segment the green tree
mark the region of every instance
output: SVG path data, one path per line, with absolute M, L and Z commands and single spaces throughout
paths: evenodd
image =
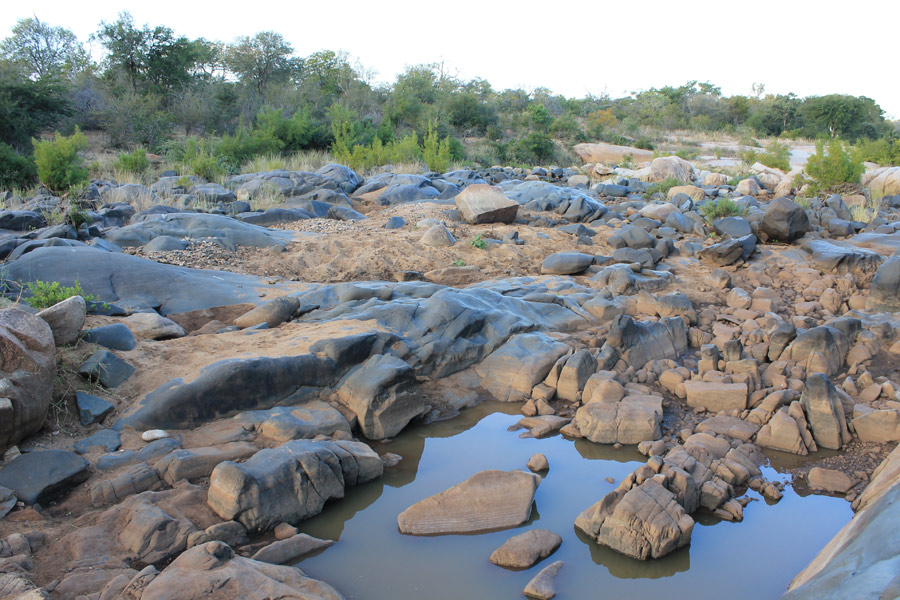
M 799 107 L 799 113 L 803 120 L 805 130 L 812 136 L 827 134 L 833 138 L 839 137 L 854 139 L 861 137 L 876 138 L 884 125 L 883 109 L 871 99 L 863 96 L 855 97 L 847 95 L 833 94 L 806 98 Z
M 225 55 L 225 66 L 244 84 L 255 89 L 261 95 L 269 84 L 291 81 L 298 76 L 302 67 L 302 60 L 292 57 L 294 50 L 281 34 L 271 31 L 256 33 L 253 37 L 245 36 L 237 38 L 235 42 L 227 47 Z
M 52 78 L 46 78 L 35 81 L 28 79 L 23 71 L 7 61 L 0 61 L 0 141 L 10 145 L 20 152 L 30 152 L 31 148 L 30 139 L 44 130 L 56 126 L 61 120 L 72 112 L 72 106 L 64 85 Z
M 0 42 L 0 55 L 9 60 L 18 62 L 24 65 L 28 72 L 28 76 L 35 79 L 64 76 L 71 77 L 87 68 L 90 63 L 89 56 L 76 36 L 68 29 L 61 27 L 53 27 L 35 17 L 19 19 L 12 29 L 12 35 Z

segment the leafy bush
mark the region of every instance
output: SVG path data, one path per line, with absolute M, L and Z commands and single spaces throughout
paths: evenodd
M 32 140 L 34 148 L 34 159 L 37 169 L 38 176 L 42 184 L 55 194 L 63 194 L 86 183 L 89 177 L 88 170 L 82 166 L 82 159 L 77 153 L 88 146 L 87 139 L 76 126 L 74 134 L 70 136 L 62 136 L 57 132 L 54 140 Z
M 24 188 L 33 184 L 37 178 L 37 171 L 34 162 L 28 158 L 19 154 L 10 146 L 4 143 L 0 142 L 0 190 L 9 190 L 15 188 Z
M 525 137 L 515 142 L 513 151 L 516 159 L 524 163 L 532 165 L 540 164 L 550 160 L 553 156 L 555 148 L 553 141 L 547 134 L 539 132 L 532 132 Z
M 779 169 L 785 172 L 790 171 L 790 148 L 785 144 L 781 143 L 774 139 L 766 152 L 758 155 L 757 160 L 764 165 L 773 168 Z
M 213 180 L 229 171 L 223 161 L 218 157 L 216 148 L 213 141 L 194 138 L 187 138 L 183 144 L 170 146 L 169 153 L 170 160 L 182 164 L 182 171 L 195 175 L 209 181 Z M 186 187 L 190 187 L 194 182 L 190 182 Z M 233 169 L 237 168 L 233 165 L 229 165 Z
M 429 128 L 423 143 L 423 153 L 424 159 L 429 170 L 442 173 L 448 170 L 450 165 L 450 141 L 447 137 L 439 141 L 437 132 L 432 124 Z
M 145 151 L 142 147 L 138 147 L 130 153 L 121 153 L 117 160 L 117 169 L 124 171 L 135 173 L 143 173 L 149 168 L 150 164 Z
M 482 237 L 480 233 L 469 240 L 468 242 L 472 247 L 483 250 L 487 248 L 487 243 Z
M 884 138 L 876 140 L 866 140 L 859 143 L 856 148 L 855 153 L 855 157 L 861 161 L 865 161 L 874 162 L 882 166 L 900 165 L 900 144 L 895 140 L 891 140 Z
M 87 301 L 94 301 L 94 296 L 85 293 L 81 287 L 80 282 L 76 280 L 74 286 L 70 287 L 62 287 L 58 281 L 48 282 L 38 280 L 26 284 L 26 288 L 30 295 L 26 302 L 38 310 L 48 308 L 70 297 L 76 296 L 80 296 Z
M 665 180 L 652 185 L 645 190 L 645 196 L 649 197 L 656 193 L 661 193 L 667 196 L 670 189 L 674 187 L 684 185 L 678 178 L 670 177 Z
M 701 214 L 707 222 L 711 223 L 720 218 L 735 216 L 743 216 L 745 212 L 733 199 L 725 197 L 726 198 L 719 198 L 715 200 L 707 201 L 700 209 Z
M 806 167 L 806 172 L 815 179 L 817 188 L 821 191 L 830 191 L 843 184 L 852 183 L 858 183 L 864 169 L 862 161 L 855 157 L 844 148 L 844 144 L 838 138 L 828 142 L 827 149 L 823 139 L 816 142 L 816 153 L 809 157 Z

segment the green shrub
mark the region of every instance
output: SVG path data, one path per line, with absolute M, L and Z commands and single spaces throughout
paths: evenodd
M 236 169 L 235 165 L 227 165 L 217 155 L 216 147 L 212 140 L 199 139 L 194 137 L 185 139 L 183 144 L 171 146 L 168 153 L 171 161 L 182 164 L 181 171 L 200 177 L 208 181 L 212 181 L 228 172 L 229 168 Z M 193 185 L 193 181 L 183 176 L 187 184 L 183 186 L 187 189 Z
M 541 164 L 553 158 L 555 146 L 552 140 L 547 134 L 539 132 L 532 132 L 525 137 L 515 142 L 514 153 L 516 159 L 526 164 L 532 165 Z
M 827 148 L 823 139 L 816 142 L 816 153 L 809 157 L 806 167 L 806 172 L 816 180 L 816 186 L 818 190 L 823 192 L 833 190 L 842 184 L 853 183 L 858 183 L 864 169 L 862 162 L 845 149 L 841 139 L 833 139 L 828 143 Z
M 785 144 L 781 143 L 774 139 L 769 147 L 767 152 L 757 154 L 756 160 L 762 164 L 769 167 L 779 169 L 785 172 L 790 171 L 790 148 Z
M 37 171 L 34 162 L 30 159 L 17 153 L 12 147 L 4 143 L 0 143 L 0 190 L 8 190 L 16 188 L 25 188 L 30 186 L 37 180 Z
M 656 193 L 661 193 L 666 196 L 667 196 L 670 189 L 674 187 L 684 185 L 684 183 L 677 178 L 673 177 L 670 177 L 665 180 L 652 185 L 644 192 L 645 196 L 649 197 Z
M 224 135 L 215 149 L 216 156 L 226 165 L 229 170 L 234 170 L 255 156 L 280 153 L 284 147 L 284 143 L 276 136 L 274 131 L 268 130 L 241 128 L 233 135 Z
M 861 161 L 865 161 L 874 162 L 882 166 L 900 165 L 900 144 L 895 140 L 891 140 L 883 138 L 876 140 L 863 140 L 858 143 L 854 153 L 855 158 Z
M 480 233 L 469 240 L 468 242 L 472 247 L 483 250 L 487 248 L 487 243 L 482 237 Z
M 450 165 L 450 143 L 449 138 L 445 137 L 442 141 L 438 139 L 438 135 L 433 125 L 430 125 L 427 133 L 423 142 L 423 156 L 429 170 L 440 173 L 447 171 Z
M 732 198 L 719 198 L 713 201 L 707 201 L 700 209 L 701 214 L 707 222 L 711 223 L 720 218 L 735 216 L 743 216 L 745 212 Z
M 116 167 L 120 170 L 135 173 L 143 173 L 149 168 L 150 164 L 145 151 L 142 147 L 138 147 L 130 153 L 121 153 L 117 160 Z
M 38 280 L 26 284 L 26 288 L 30 295 L 26 301 L 33 307 L 40 310 L 50 307 L 70 297 L 76 296 L 80 296 L 87 301 L 94 301 L 94 296 L 85 293 L 81 287 L 80 282 L 76 280 L 74 286 L 70 287 L 62 287 L 58 281 L 48 282 Z
M 40 141 L 32 139 L 34 150 L 34 158 L 40 182 L 53 193 L 58 194 L 68 193 L 71 189 L 87 183 L 89 175 L 87 169 L 83 166 L 79 151 L 85 149 L 88 145 L 87 139 L 76 126 L 74 134 L 70 136 L 62 136 L 57 132 L 54 140 L 46 140 Z

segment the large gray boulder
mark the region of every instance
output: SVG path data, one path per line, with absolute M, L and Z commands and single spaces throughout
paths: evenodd
M 643 441 L 660 439 L 661 435 L 660 427 L 663 415 L 662 398 L 653 396 L 628 396 L 617 402 L 592 402 L 579 408 L 576 413 L 574 423 L 583 436 L 593 442 L 604 444 L 637 444 Z
M 847 426 L 845 412 L 839 396 L 830 380 L 822 374 L 813 374 L 806 379 L 800 401 L 813 436 L 818 446 L 838 451 L 845 444 L 851 441 L 851 437 Z
M 424 413 L 427 408 L 421 395 L 411 390 L 416 381 L 413 369 L 405 361 L 390 355 L 378 354 L 368 358 L 365 362 L 351 370 L 337 388 L 337 392 L 340 402 L 347 406 L 357 417 L 364 435 L 371 439 L 383 439 L 396 435 L 414 418 Z
M 789 243 L 804 236 L 809 230 L 810 226 L 808 217 L 804 209 L 786 197 L 774 199 L 767 207 L 763 219 L 760 225 L 760 230 L 767 235 L 769 240 Z
M 848 244 L 818 239 L 801 241 L 802 248 L 811 254 L 809 261 L 812 266 L 826 273 L 833 273 L 841 275 L 848 273 L 852 273 L 862 276 L 874 274 L 885 259 L 876 252 Z
M 481 377 L 481 386 L 498 400 L 505 402 L 521 401 L 530 396 L 532 389 L 544 379 L 558 359 L 568 351 L 568 346 L 542 333 L 526 333 L 513 336 L 503 345 L 474 367 L 475 373 Z
M 104 234 L 104 238 L 123 247 L 142 246 L 159 236 L 167 236 L 175 238 L 186 238 L 194 240 L 211 239 L 219 240 L 227 247 L 243 246 L 263 248 L 276 247 L 284 248 L 292 239 L 291 232 L 268 229 L 221 215 L 198 213 L 171 213 L 167 214 L 146 215 L 141 221 L 125 227 L 113 229 Z
M 574 275 L 582 273 L 593 263 L 594 257 L 588 254 L 573 252 L 553 253 L 545 258 L 541 266 L 541 274 Z
M 455 197 L 455 203 L 465 221 L 473 224 L 492 223 L 496 222 L 509 224 L 515 219 L 519 207 L 518 203 L 506 197 L 500 189 L 484 184 L 474 184 L 466 188 Z
M 687 329 L 682 319 L 678 317 L 665 317 L 656 322 L 637 321 L 626 315 L 619 315 L 613 321 L 604 347 L 614 350 L 616 355 L 636 369 L 641 369 L 649 361 L 664 359 L 676 359 L 688 349 Z
M 262 450 L 243 463 L 224 462 L 216 466 L 210 477 L 208 504 L 222 519 L 239 521 L 251 532 L 265 531 L 282 522 L 294 523 L 319 513 L 328 499 L 344 497 L 346 487 L 355 486 L 383 475 L 383 465 L 378 455 L 362 442 L 295 440 L 275 448 Z
M 80 296 L 72 296 L 38 313 L 38 316 L 47 322 L 53 332 L 54 341 L 57 346 L 63 346 L 72 344 L 77 340 L 85 321 L 87 308 L 85 300 Z
M 17 308 L 0 309 L 0 377 L 0 451 L 15 444 L 41 429 L 46 418 L 56 374 L 54 339 L 50 326 L 42 319 Z
M 19 456 L 0 471 L 0 486 L 11 489 L 19 500 L 29 505 L 37 503 L 44 505 L 57 498 L 88 478 L 88 464 L 86 460 L 74 452 L 59 450 L 44 450 L 28 452 Z
M 418 502 L 401 513 L 398 518 L 400 533 L 414 535 L 432 535 L 480 532 L 513 527 L 525 522 L 530 516 L 535 493 L 542 479 L 537 475 L 520 471 L 505 471 L 490 470 L 478 473 L 467 480 L 435 495 Z
M 648 479 L 640 485 L 629 490 L 618 489 L 610 493 L 602 500 L 586 510 L 576 519 L 575 526 L 597 542 L 625 555 L 638 559 L 659 558 L 690 543 L 694 521 L 681 505 L 677 502 L 674 494 L 653 479 Z
M 870 310 L 877 310 L 895 313 L 900 311 L 900 256 L 896 256 L 889 259 L 880 266 L 875 274 L 870 287 L 866 308 Z

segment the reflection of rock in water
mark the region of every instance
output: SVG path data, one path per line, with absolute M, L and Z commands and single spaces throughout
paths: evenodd
M 642 463 L 646 462 L 646 457 L 644 457 L 636 450 L 637 446 L 626 446 L 616 450 L 612 445 L 604 444 L 598 444 L 585 439 L 577 439 L 574 443 L 576 449 L 583 458 L 590 460 L 605 460 L 614 461 L 619 463 L 636 462 Z
M 595 542 L 587 535 L 575 527 L 575 532 L 579 540 L 588 545 L 593 563 L 606 567 L 612 576 L 622 579 L 653 579 L 669 577 L 681 572 L 687 572 L 690 567 L 690 561 L 689 546 L 681 548 L 662 558 L 646 561 L 631 558 Z
M 384 490 L 385 480 L 381 478 L 356 487 L 348 489 L 344 498 L 328 502 L 322 512 L 318 515 L 302 521 L 300 525 L 304 533 L 323 539 L 339 540 L 343 531 L 345 523 L 352 519 L 357 513 L 367 508 L 380 498 Z

